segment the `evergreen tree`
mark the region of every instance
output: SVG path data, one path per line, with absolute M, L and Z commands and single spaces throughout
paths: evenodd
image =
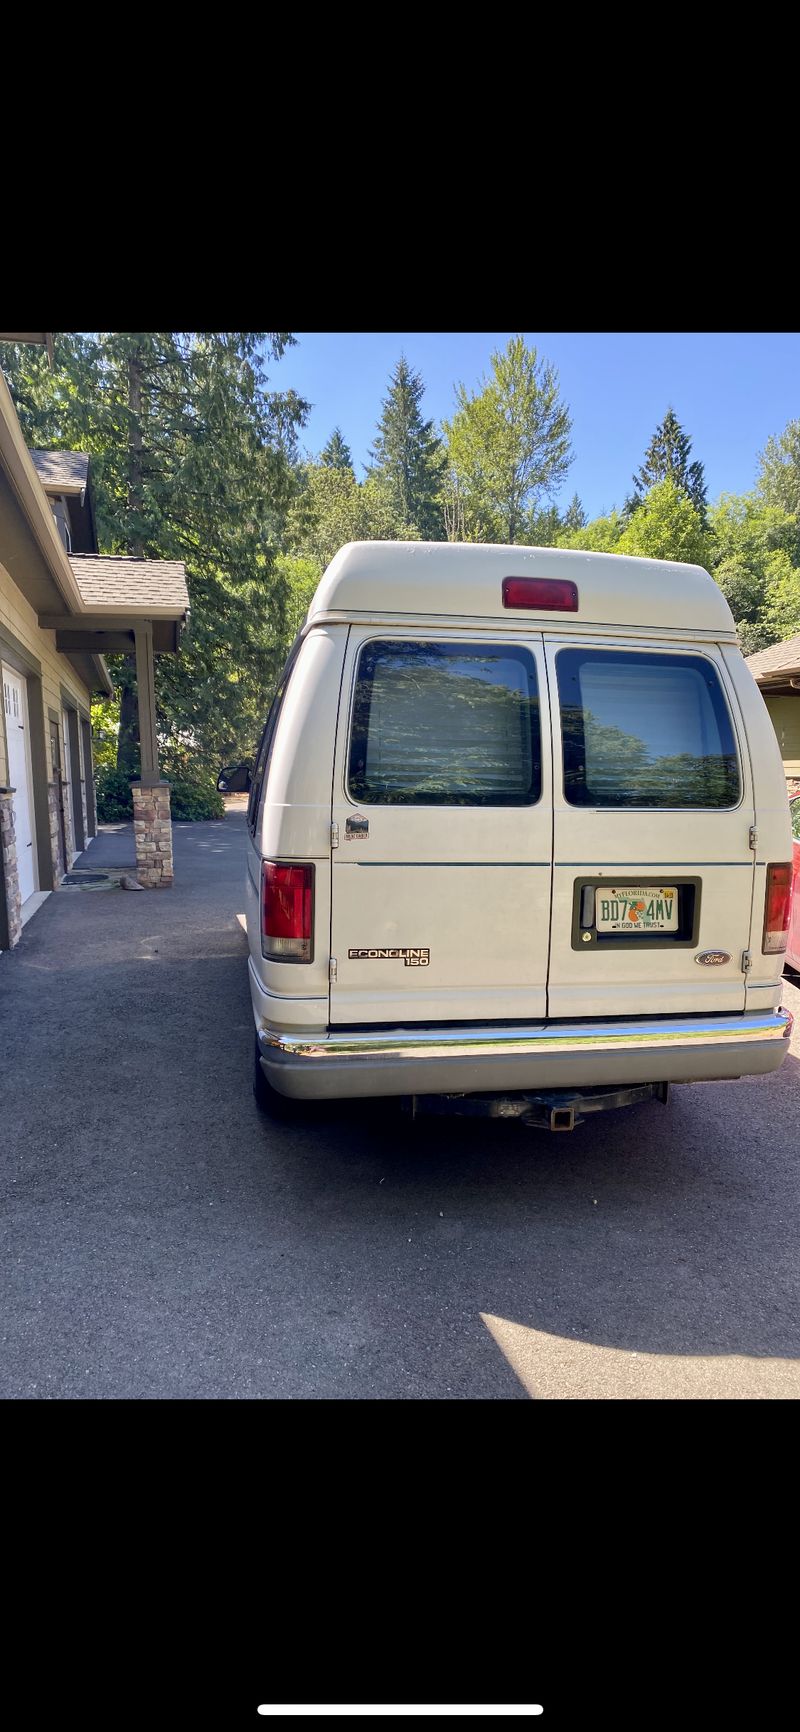
M 343 437 L 341 430 L 337 425 L 328 442 L 320 454 L 320 463 L 324 466 L 337 469 L 348 469 L 353 470 L 353 462 L 350 450 Z
M 656 430 L 647 449 L 643 466 L 633 477 L 635 493 L 625 502 L 625 514 L 629 517 L 638 509 L 650 488 L 665 479 L 671 479 L 688 497 L 697 513 L 701 524 L 704 529 L 707 522 L 707 498 L 703 464 L 696 460 L 690 463 L 691 441 L 680 425 L 671 405 L 663 421 Z
M 402 355 L 390 381 L 389 392 L 384 401 L 368 472 L 371 478 L 381 482 L 387 490 L 393 514 L 405 535 L 438 541 L 444 537 L 441 497 L 444 454 L 441 442 L 434 432 L 432 421 L 424 419 L 420 409 L 425 386 L 420 376 Z
M 541 547 L 551 547 L 556 545 L 558 536 L 562 528 L 560 513 L 554 504 L 544 509 L 532 512 L 525 527 L 524 539 L 529 545 Z
M 587 517 L 581 501 L 576 491 L 562 520 L 562 527 L 565 532 L 569 533 L 583 529 L 587 524 Z

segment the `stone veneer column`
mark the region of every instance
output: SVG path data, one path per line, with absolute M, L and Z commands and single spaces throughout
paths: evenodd
M 63 874 L 60 862 L 60 828 L 58 787 L 56 783 L 51 781 L 48 785 L 48 806 L 53 883 L 54 890 L 59 887 Z M 67 869 L 65 860 L 64 869 Z
M 161 781 L 153 785 L 132 784 L 137 870 L 138 882 L 148 888 L 171 887 L 173 882 L 173 856 L 169 782 Z
M 2 855 L 3 877 L 7 907 L 8 942 L 11 949 L 18 941 L 22 930 L 21 911 L 21 898 L 18 873 L 13 804 L 13 789 L 0 787 L 0 851 Z

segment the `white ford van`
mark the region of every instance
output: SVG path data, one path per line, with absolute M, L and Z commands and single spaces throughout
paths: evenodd
M 791 836 L 783 769 L 768 712 L 740 653 L 729 606 L 709 575 L 700 567 L 602 554 L 508 546 L 377 542 L 346 545 L 325 572 L 283 675 L 261 741 L 248 807 L 247 909 L 257 1097 L 262 1105 L 309 1098 L 404 1096 L 431 1107 L 488 1112 L 567 1130 L 591 1110 L 665 1094 L 669 1083 L 775 1071 L 788 1050 L 791 1016 L 779 1006 L 789 904 Z

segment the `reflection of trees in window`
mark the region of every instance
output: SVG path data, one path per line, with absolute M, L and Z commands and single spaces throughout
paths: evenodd
M 738 801 L 740 789 L 736 753 L 695 754 L 687 753 L 654 755 L 643 740 L 613 725 L 602 724 L 593 713 L 578 706 L 567 706 L 561 711 L 566 795 L 571 804 L 667 807 L 729 807 Z
M 387 804 L 523 804 L 538 799 L 540 788 L 539 724 L 534 665 L 528 653 L 504 649 L 498 656 L 471 650 L 471 646 L 399 644 L 373 646 L 361 656 L 354 706 L 349 770 L 351 794 L 360 801 Z

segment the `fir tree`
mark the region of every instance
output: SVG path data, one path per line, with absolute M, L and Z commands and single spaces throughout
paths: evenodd
M 581 501 L 576 491 L 562 520 L 562 528 L 567 532 L 573 532 L 584 528 L 588 521 Z
M 424 391 L 423 380 L 402 355 L 390 380 L 389 393 L 384 401 L 368 474 L 387 488 L 394 514 L 405 533 L 424 539 L 443 540 L 444 528 L 441 501 L 444 454 L 441 442 L 433 431 L 433 421 L 423 419 L 420 405 Z
M 328 442 L 320 454 L 320 462 L 323 466 L 336 469 L 348 469 L 353 470 L 353 462 L 351 452 L 342 435 L 341 429 L 336 426 Z
M 625 514 L 629 517 L 639 507 L 650 488 L 668 477 L 686 494 L 697 512 L 701 524 L 705 529 L 707 521 L 707 498 L 703 464 L 696 460 L 690 463 L 691 441 L 680 425 L 671 405 L 663 421 L 656 430 L 647 449 L 643 466 L 633 477 L 635 492 L 625 503 Z

